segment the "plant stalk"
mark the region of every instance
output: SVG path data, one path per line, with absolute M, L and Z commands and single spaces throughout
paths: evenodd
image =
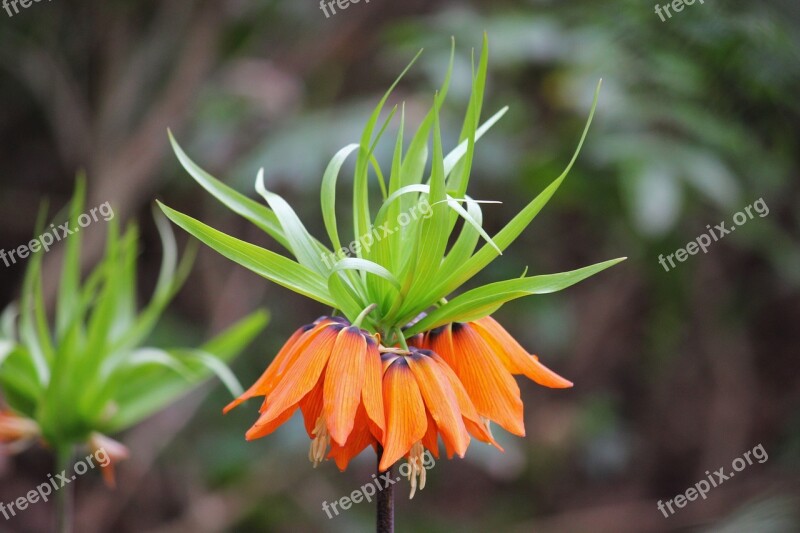
M 71 533 L 73 522 L 73 494 L 71 482 L 57 490 L 55 495 L 56 503 L 56 531 L 59 533 Z M 72 446 L 68 445 L 58 449 L 56 453 L 56 475 L 66 472 L 68 480 L 72 469 L 72 463 L 73 453 Z
M 387 483 L 382 490 L 379 490 L 376 498 L 377 512 L 377 533 L 394 533 L 394 491 L 393 484 Z M 380 445 L 378 448 L 378 463 L 379 465 L 383 453 L 383 449 Z M 394 474 L 392 466 L 387 471 L 389 474 L 389 478 L 393 478 Z M 385 473 L 377 470 L 379 477 Z

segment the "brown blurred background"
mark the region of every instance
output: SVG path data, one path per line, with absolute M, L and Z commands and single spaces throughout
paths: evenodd
M 496 315 L 527 347 L 577 386 L 557 392 L 522 382 L 528 436 L 520 440 L 497 430 L 506 454 L 475 445 L 464 460 L 440 460 L 429 473 L 428 486 L 409 503 L 398 490 L 398 531 L 643 532 L 653 531 L 800 532 L 800 365 L 798 361 L 800 300 L 800 7 L 795 0 L 695 3 L 662 23 L 650 2 L 451 1 L 359 2 L 326 19 L 316 2 L 173 1 L 39 2 L 11 17 L 0 10 L 0 247 L 8 250 L 31 239 L 39 203 L 49 197 L 53 212 L 68 202 L 78 168 L 89 173 L 89 207 L 110 201 L 120 219 L 140 219 L 146 239 L 141 258 L 143 299 L 155 284 L 160 256 L 151 210 L 155 198 L 240 238 L 274 247 L 258 230 L 226 211 L 185 174 L 168 148 L 168 126 L 197 163 L 239 190 L 252 195 L 255 170 L 264 165 L 271 186 L 290 200 L 314 234 L 323 236 L 318 187 L 325 164 L 338 148 L 356 140 L 373 104 L 420 47 L 426 51 L 391 100 L 406 101 L 409 122 L 419 121 L 444 73 L 452 34 L 456 39 L 456 71 L 443 118 L 447 145 L 454 146 L 468 97 L 470 52 L 488 31 L 491 62 L 485 116 L 508 104 L 510 113 L 479 143 L 470 195 L 504 202 L 484 210 L 491 234 L 561 172 L 577 142 L 598 77 L 605 80 L 597 115 L 583 152 L 564 187 L 511 249 L 480 276 L 483 281 L 515 276 L 527 266 L 532 273 L 550 273 L 625 255 L 629 261 L 562 293 L 514 301 Z M 246 444 L 243 434 L 255 416 L 255 404 L 221 417 L 227 394 L 215 382 L 121 437 L 134 456 L 121 466 L 117 491 L 107 491 L 97 475 L 77 481 L 78 532 L 289 531 L 367 531 L 373 528 L 373 506 L 362 503 L 330 521 L 320 507 L 369 481 L 375 458 L 366 453 L 343 474 L 330 462 L 314 471 L 306 459 L 307 439 L 298 419 L 264 440 Z M 243 384 L 255 379 L 293 329 L 327 312 L 202 248 L 192 275 L 157 332 L 160 341 L 175 345 L 207 336 L 261 305 L 273 311 L 273 321 L 255 346 L 233 366 Z M 771 210 L 667 273 L 657 261 L 761 197 Z M 53 468 L 48 451 L 35 448 L 19 456 L 0 456 L 0 501 L 10 501 L 42 481 Z M 656 507 L 760 444 L 770 455 L 667 519 Z M 45 531 L 53 509 L 41 504 L 0 526 L 0 531 Z M 2 307 L 18 297 L 24 265 L 0 266 Z M 96 223 L 86 233 L 85 263 L 90 266 L 102 249 L 104 226 Z M 46 272 L 57 272 L 60 249 L 46 256 Z M 392 143 L 378 153 L 385 161 Z

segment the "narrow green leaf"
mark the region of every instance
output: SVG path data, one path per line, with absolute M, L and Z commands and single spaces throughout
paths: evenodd
M 291 250 L 297 259 L 299 263 L 312 270 L 324 277 L 331 271 L 324 263 L 318 248 L 314 240 L 290 205 L 280 196 L 267 190 L 264 183 L 264 172 L 263 168 L 258 171 L 256 182 L 256 190 L 269 204 L 278 218 Z
M 342 248 L 337 228 L 335 205 L 337 180 L 340 171 L 347 157 L 355 150 L 359 148 L 358 144 L 353 143 L 346 146 L 336 153 L 324 172 L 321 188 L 321 207 L 324 224 L 330 240 L 334 253 Z
M 455 167 L 462 159 L 467 152 L 470 141 L 469 137 L 464 140 L 445 157 L 444 163 L 445 175 L 450 176 Z M 508 111 L 509 107 L 505 106 L 491 117 L 475 131 L 474 140 L 476 142 L 498 122 Z M 448 182 L 448 189 L 453 190 L 460 189 L 460 185 L 457 186 L 453 179 Z
M 422 320 L 406 331 L 406 337 L 410 337 L 418 333 L 432 329 L 448 323 L 473 321 L 493 313 L 505 303 L 514 299 L 535 294 L 546 294 L 561 290 L 579 282 L 626 259 L 618 258 L 564 273 L 519 278 L 489 284 L 463 293 L 429 314 Z
M 245 317 L 232 325 L 212 339 L 208 341 L 199 348 L 203 351 L 212 354 L 222 360 L 229 360 L 246 348 L 266 326 L 270 320 L 270 313 L 265 310 L 258 310 Z
M 374 129 L 383 107 L 398 83 L 416 61 L 423 50 L 419 51 L 386 92 L 373 111 L 362 133 L 354 177 L 353 208 L 354 234 L 354 240 L 359 241 L 361 237 L 370 231 L 370 217 L 368 187 L 368 165 L 370 158 L 372 145 L 371 140 Z
M 315 300 L 329 307 L 338 307 L 331 298 L 325 281 L 319 274 L 296 262 L 268 250 L 235 238 L 208 226 L 159 202 L 161 208 L 170 220 L 218 252 L 254 272 L 297 293 Z
M 333 270 L 335 272 L 346 270 L 355 270 L 376 275 L 387 281 L 393 286 L 399 290 L 401 285 L 392 273 L 382 266 L 374 262 L 365 259 L 357 258 L 347 258 L 341 260 L 334 265 Z
M 176 353 L 186 358 L 196 361 L 209 370 L 224 384 L 233 397 L 239 397 L 244 391 L 243 387 L 233 373 L 221 360 L 209 353 L 199 350 L 181 350 Z
M 173 150 L 184 169 L 206 190 L 225 206 L 263 230 L 288 250 L 289 246 L 277 217 L 271 210 L 258 202 L 238 192 L 207 173 L 189 158 L 174 138 L 171 131 L 168 131 L 169 137 Z
M 69 326 L 70 322 L 77 318 L 77 305 L 80 300 L 78 296 L 80 284 L 81 267 L 80 260 L 80 253 L 82 233 L 76 232 L 66 238 L 66 250 L 64 256 L 56 310 L 56 327 L 57 337 L 61 337 Z M 86 192 L 86 175 L 82 172 L 77 175 L 75 189 L 70 206 L 68 223 L 71 228 L 73 224 L 77 224 L 77 220 L 83 210 Z
M 129 427 L 173 402 L 210 375 L 211 369 L 202 362 L 191 357 L 186 357 L 180 360 L 189 373 L 190 380 L 183 375 L 157 367 L 140 368 L 124 374 L 124 379 L 120 379 L 111 389 L 114 403 L 120 407 L 109 423 L 109 431 L 117 431 Z M 201 352 L 212 354 L 220 364 L 229 361 L 244 349 L 262 329 L 268 318 L 266 312 L 256 312 L 236 323 L 199 348 Z
M 557 178 L 541 193 L 535 198 L 492 239 L 501 250 L 505 250 L 524 230 L 547 203 L 559 187 L 566 177 L 577 159 L 589 130 L 597 104 L 601 83 L 598 83 L 590 113 L 578 145 L 569 163 L 561 175 Z M 484 268 L 498 256 L 497 250 L 488 245 L 484 245 L 481 249 L 465 262 L 443 282 L 433 289 L 432 297 L 434 301 L 444 297 L 470 279 Z

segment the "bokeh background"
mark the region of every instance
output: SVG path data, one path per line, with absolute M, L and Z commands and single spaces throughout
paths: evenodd
M 239 237 L 274 247 L 257 229 L 223 209 L 183 172 L 169 148 L 166 131 L 170 127 L 189 154 L 206 169 L 243 192 L 252 193 L 255 171 L 264 165 L 270 186 L 287 197 L 316 235 L 323 235 L 317 190 L 325 164 L 338 148 L 356 140 L 372 105 L 420 47 L 426 51 L 390 101 L 406 103 L 409 122 L 420 120 L 445 70 L 452 35 L 456 40 L 456 71 L 443 118 L 447 145 L 454 146 L 468 97 L 470 55 L 486 29 L 491 43 L 486 116 L 507 104 L 512 110 L 479 144 L 470 195 L 504 202 L 484 210 L 491 234 L 562 171 L 577 143 L 596 82 L 605 79 L 597 115 L 580 160 L 554 199 L 508 252 L 481 275 L 480 280 L 561 271 L 623 255 L 629 261 L 563 292 L 511 302 L 496 317 L 544 362 L 576 383 L 574 390 L 552 391 L 523 382 L 527 436 L 524 440 L 496 431 L 507 453 L 473 444 L 465 460 L 440 460 L 429 473 L 428 486 L 409 503 L 398 489 L 398 531 L 643 532 L 651 531 L 784 532 L 800 531 L 800 99 L 800 5 L 794 0 L 698 2 L 662 23 L 649 1 L 370 1 L 352 5 L 327 19 L 314 1 L 54 1 L 33 4 L 12 17 L 0 10 L 0 248 L 11 249 L 31 239 L 39 202 L 49 197 L 54 212 L 69 200 L 78 168 L 89 172 L 89 207 L 110 201 L 120 219 L 139 219 L 144 228 L 142 299 L 154 285 L 161 253 L 151 214 L 154 198 Z M 117 491 L 108 491 L 95 473 L 78 480 L 76 517 L 80 532 L 289 531 L 370 531 L 374 508 L 365 502 L 329 521 L 321 503 L 338 499 L 371 479 L 375 458 L 367 452 L 343 474 L 329 462 L 314 471 L 306 459 L 307 439 L 297 419 L 269 438 L 246 444 L 243 435 L 256 416 L 255 403 L 222 417 L 227 392 L 213 382 L 121 437 L 133 454 L 120 468 Z M 327 311 L 202 248 L 192 275 L 157 331 L 162 345 L 195 344 L 259 306 L 273 311 L 270 327 L 233 368 L 243 383 L 254 381 L 292 330 Z M 658 499 L 668 500 L 761 443 L 770 457 L 666 519 L 655 506 Z M 39 483 L 53 470 L 49 451 L 36 447 L 19 456 L 0 455 L 0 501 L 10 501 Z M 770 211 L 666 273 L 657 261 L 762 197 Z M 53 509 L 39 503 L 12 521 L 0 522 L 0 531 L 47 531 Z M 0 305 L 18 297 L 24 266 L 0 267 Z M 103 223 L 87 228 L 84 260 L 89 268 L 103 247 Z M 46 272 L 57 272 L 59 248 L 46 256 Z

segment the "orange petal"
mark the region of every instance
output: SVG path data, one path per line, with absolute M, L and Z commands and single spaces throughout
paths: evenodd
M 368 337 L 365 364 L 365 368 L 364 383 L 362 391 L 362 399 L 367 415 L 370 420 L 378 430 L 376 437 L 381 441 L 386 428 L 382 389 L 382 381 L 383 371 L 380 354 L 378 348 L 377 343 Z
M 338 325 L 329 325 L 318 333 L 299 355 L 295 363 L 288 368 L 284 377 L 268 397 L 265 402 L 265 409 L 253 429 L 259 426 L 268 424 L 274 419 L 278 417 L 287 409 L 296 405 L 304 396 L 310 392 L 317 383 L 327 362 L 339 331 L 342 327 Z
M 267 396 L 274 388 L 287 367 L 295 360 L 302 351 L 320 331 L 330 321 L 324 321 L 317 324 L 310 324 L 299 329 L 288 339 L 272 362 L 265 371 L 253 385 L 239 397 L 224 408 L 223 413 L 228 412 L 250 398 L 261 396 Z
M 573 383 L 557 374 L 539 362 L 537 357 L 529 354 L 497 321 L 490 317 L 485 317 L 471 324 L 475 329 L 501 359 L 506 368 L 513 374 L 523 374 L 540 385 L 552 388 L 567 388 L 572 387 Z
M 455 394 L 447 379 L 439 368 L 438 364 L 429 356 L 422 353 L 416 353 L 406 360 L 415 377 L 425 404 L 443 438 L 446 446 L 462 458 L 469 444 L 469 436 L 465 427 Z
M 129 458 L 129 450 L 123 444 L 97 432 L 93 432 L 90 436 L 89 441 L 89 448 L 96 459 L 100 460 L 99 456 L 102 455 L 105 459 L 101 465 L 101 473 L 104 479 L 105 484 L 110 488 L 116 488 L 115 465 L 118 463 Z
M 297 403 L 284 411 L 279 416 L 265 423 L 261 423 L 260 419 L 246 433 L 245 437 L 247 441 L 258 439 L 274 432 L 277 428 L 290 419 L 297 409 Z
M 406 340 L 409 347 L 415 347 L 423 349 L 427 348 L 424 335 L 421 333 L 413 336 L 407 339 Z
M 425 408 L 419 388 L 405 358 L 399 357 L 386 371 L 383 381 L 383 392 L 387 427 L 383 445 L 384 447 L 379 466 L 381 472 L 385 471 L 408 452 L 413 444 L 420 440 L 425 435 L 427 428 L 427 420 Z
M 496 422 L 510 432 L 524 437 L 523 407 L 519 389 L 511 374 L 503 366 L 483 339 L 468 324 L 452 324 L 442 333 L 431 338 L 433 348 L 451 367 L 463 384 L 480 415 Z M 448 350 L 448 336 L 446 332 L 452 326 L 452 349 Z
M 474 437 L 483 442 L 491 444 L 496 447 L 501 451 L 505 451 L 494 439 L 490 432 L 488 432 L 481 418 L 462 383 L 453 371 L 443 359 L 433 351 L 432 357 L 439 365 L 441 371 L 448 380 L 457 399 L 463 418 L 466 429 Z
M 355 423 L 353 430 L 350 434 L 344 446 L 339 445 L 334 441 L 331 442 L 331 447 L 328 457 L 334 459 L 338 467 L 342 472 L 346 469 L 349 463 L 354 457 L 358 455 L 369 445 L 376 443 L 368 427 L 368 421 L 366 412 L 362 403 L 356 412 Z
M 312 390 L 304 397 L 300 400 L 299 405 L 303 416 L 305 428 L 309 437 L 313 439 L 315 437 L 314 430 L 318 420 L 322 413 L 323 407 L 323 384 L 325 379 L 326 371 L 325 369 L 322 375 Z
M 333 441 L 343 445 L 353 428 L 356 411 L 360 403 L 365 371 L 365 362 L 367 342 L 358 327 L 351 326 L 341 330 L 337 337 L 329 359 L 324 382 L 324 405 L 323 410 L 329 433 Z
M 425 436 L 422 439 L 422 444 L 425 449 L 429 450 L 436 459 L 439 459 L 439 455 L 438 432 L 435 421 L 431 418 L 430 412 L 426 412 L 428 424 Z

